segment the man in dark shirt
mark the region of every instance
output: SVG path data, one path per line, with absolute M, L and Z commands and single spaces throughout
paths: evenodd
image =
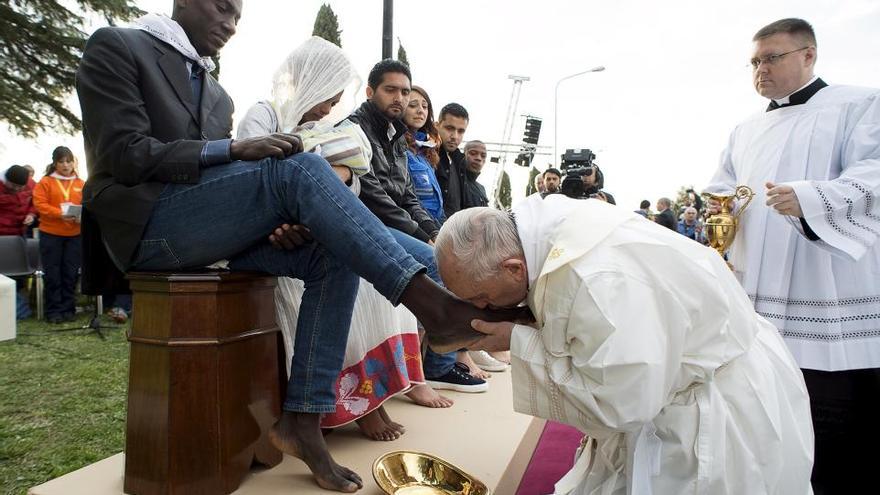
M 462 209 L 466 167 L 464 154 L 458 149 L 463 140 L 469 121 L 468 111 L 458 103 L 450 103 L 442 108 L 436 125 L 441 138 L 440 160 L 437 166 L 436 174 L 443 195 L 444 209 L 447 218 Z
M 656 207 L 658 212 L 655 218 L 655 222 L 668 228 L 673 231 L 677 231 L 677 222 L 674 214 L 671 209 L 673 202 L 668 198 L 663 197 L 657 200 Z
M 487 157 L 487 151 L 486 146 L 482 141 L 476 140 L 471 140 L 465 145 L 464 152 L 466 161 L 465 182 L 462 209 L 474 207 L 482 207 L 489 206 L 489 201 L 484 186 L 476 181 L 481 172 Z

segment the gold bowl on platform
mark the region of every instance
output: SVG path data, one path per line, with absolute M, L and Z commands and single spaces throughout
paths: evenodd
M 373 477 L 380 488 L 389 495 L 492 495 L 485 484 L 448 462 L 430 454 L 412 451 L 393 451 L 380 456 L 373 464 Z

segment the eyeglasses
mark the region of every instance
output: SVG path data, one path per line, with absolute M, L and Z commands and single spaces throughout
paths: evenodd
M 808 49 L 813 47 L 809 46 L 806 46 L 801 48 L 789 51 L 784 53 L 771 55 L 765 57 L 759 58 L 754 58 L 750 60 L 750 65 L 753 70 L 757 70 L 762 63 L 767 64 L 773 66 L 785 56 L 789 54 Z

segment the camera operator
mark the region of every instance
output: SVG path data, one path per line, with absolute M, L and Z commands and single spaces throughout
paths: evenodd
M 550 194 L 554 194 L 560 192 L 560 186 L 563 174 L 557 169 L 551 167 L 546 170 L 543 175 L 544 179 L 544 191 L 540 192 L 543 198 Z
M 568 149 L 562 156 L 562 170 L 565 174 L 560 190 L 562 194 L 575 199 L 585 199 L 592 198 L 607 202 L 611 204 L 617 204 L 611 194 L 602 190 L 604 186 L 604 176 L 596 163 L 592 162 L 597 156 L 588 149 Z M 547 180 L 545 171 L 545 185 Z

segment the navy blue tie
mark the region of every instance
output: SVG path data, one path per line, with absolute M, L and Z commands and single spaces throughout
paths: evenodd
M 200 108 L 202 88 L 202 78 L 204 71 L 201 67 L 193 63 L 190 81 L 193 94 L 193 100 L 197 109 Z

